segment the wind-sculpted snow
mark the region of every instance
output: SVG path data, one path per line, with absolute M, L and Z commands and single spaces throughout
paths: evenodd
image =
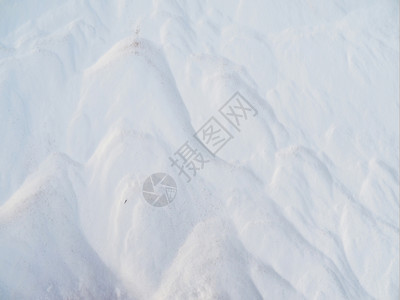
M 0 2 L 0 206 L 0 299 L 398 299 L 399 295 L 399 114 L 399 6 L 397 1 L 222 1 L 4 1 Z M 222 118 L 219 110 L 237 91 L 254 109 L 239 131 L 225 119 L 223 123 L 233 138 L 213 157 L 193 136 L 211 117 Z M 172 202 L 162 207 L 151 206 L 143 197 L 142 188 L 147 178 L 154 173 L 167 173 L 176 181 L 177 193 Z M 189 182 L 169 160 L 186 141 L 202 151 L 207 161 Z

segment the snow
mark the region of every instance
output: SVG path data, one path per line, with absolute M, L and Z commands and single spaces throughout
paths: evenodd
M 95 1 L 91 0 L 29 1 L 0 0 L 0 195 L 0 299 L 399 299 L 399 3 L 393 0 L 273 1 L 214 1 Z M 192 135 L 211 117 L 221 117 L 218 110 L 236 92 L 240 92 L 257 110 L 257 115 L 248 119 L 239 131 L 224 123 L 235 137 L 214 157 L 204 152 L 209 161 L 188 184 L 168 159 L 186 141 L 202 150 Z M 142 187 L 147 176 L 164 171 L 175 179 L 178 189 L 175 201 L 164 207 L 153 207 L 143 199 Z

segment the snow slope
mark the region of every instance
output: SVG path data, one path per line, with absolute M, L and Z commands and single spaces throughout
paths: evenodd
M 188 1 L 0 0 L 0 195 L 0 299 L 399 299 L 399 2 L 394 0 L 316 0 Z M 193 134 L 238 90 L 259 112 L 240 129 L 229 143 L 188 183 L 168 159 L 185 141 L 193 142 Z M 150 206 L 143 198 L 142 185 L 148 175 L 164 171 L 174 177 L 179 189 L 175 201 L 163 208 Z

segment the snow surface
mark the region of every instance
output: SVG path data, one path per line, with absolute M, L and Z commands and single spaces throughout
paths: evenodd
M 399 28 L 399 4 L 397 0 L 279 0 L 140 1 L 50 0 L 0 0 L 0 224 L 0 299 L 399 299 Z M 204 124 L 238 90 L 258 111 L 223 149 L 188 184 L 167 159 Z M 149 175 L 165 171 L 175 178 L 178 188 L 177 198 L 166 207 L 152 207 L 142 197 L 142 184 Z

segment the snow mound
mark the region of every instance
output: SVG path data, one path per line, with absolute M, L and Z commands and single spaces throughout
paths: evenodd
M 0 299 L 399 299 L 399 98 L 399 3 L 391 0 L 346 1 L 337 0 L 327 3 L 315 0 L 301 1 L 135 1 L 21 1 L 1 0 L 0 5 L 0 140 L 3 145 L 0 149 Z M 150 175 L 164 171 L 174 178 L 178 188 L 175 200 L 165 207 L 152 207 L 142 196 L 142 185 Z M 193 136 L 212 117 L 221 121 L 233 138 L 213 157 Z M 187 141 L 209 160 L 189 183 L 169 159 Z M 256 111 L 238 129 L 221 116 L 219 110 L 238 91 Z

